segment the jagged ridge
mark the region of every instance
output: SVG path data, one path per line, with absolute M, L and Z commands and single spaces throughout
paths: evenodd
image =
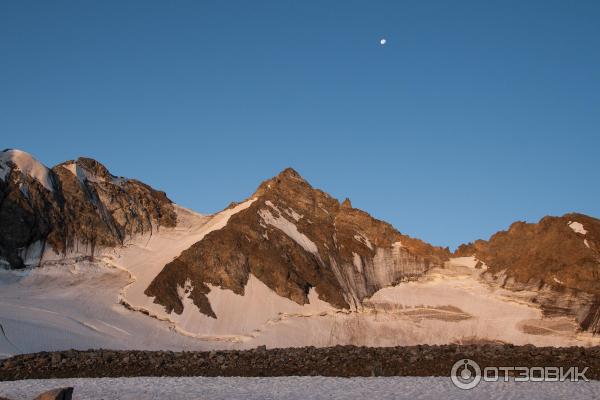
M 58 254 L 64 254 L 72 250 L 93 255 L 97 246 L 110 247 L 121 245 L 128 235 L 147 232 L 160 226 L 176 226 L 176 216 L 173 205 L 164 192 L 157 191 L 136 180 L 115 177 L 101 164 L 93 159 L 85 158 L 65 162 L 49 169 L 28 154 L 18 150 L 5 150 L 0 155 L 0 242 L 0 261 L 13 269 L 37 264 L 48 244 Z

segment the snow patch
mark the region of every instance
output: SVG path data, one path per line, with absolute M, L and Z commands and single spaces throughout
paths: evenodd
M 178 285 L 177 288 L 177 292 L 180 299 L 180 300 L 184 301 L 190 298 L 191 293 L 193 289 L 193 287 L 189 278 L 187 278 L 184 284 L 184 288 Z
M 361 244 L 365 245 L 371 250 L 373 250 L 373 247 L 367 236 L 360 232 L 356 232 L 358 233 L 354 235 L 354 239 L 361 243 Z
M 362 260 L 359 254 L 352 252 L 353 256 L 353 263 L 359 273 L 362 273 L 363 271 L 363 267 Z
M 106 179 L 102 177 L 96 175 L 84 168 L 79 166 L 76 162 L 70 162 L 61 166 L 68 170 L 82 182 L 88 181 L 93 183 L 106 182 Z M 126 181 L 126 178 L 111 176 L 110 183 L 114 184 L 119 185 Z
M 14 163 L 19 171 L 31 177 L 36 180 L 49 191 L 54 191 L 54 186 L 49 169 L 29 154 L 20 150 L 10 149 L 0 153 L 0 179 L 4 180 L 12 168 L 7 165 L 8 161 Z
M 24 196 L 28 198 L 30 197 L 30 195 L 29 190 L 27 186 L 20 182 L 19 185 L 19 189 Z
M 553 277 L 554 282 L 556 283 L 564 286 L 564 282 L 561 281 L 555 277 Z
M 312 253 L 318 256 L 318 249 L 315 243 L 310 240 L 307 236 L 300 232 L 298 230 L 297 226 L 282 216 L 275 217 L 269 210 L 261 209 L 258 213 L 264 222 L 275 227 L 283 232 L 301 246 L 307 251 Z M 274 207 L 270 203 L 269 206 Z
M 568 226 L 575 232 L 586 236 L 587 232 L 584 228 L 582 223 L 574 221 L 569 221 L 568 224 Z
M 296 221 L 298 221 L 302 218 L 304 216 L 298 213 L 294 210 L 290 208 L 284 210 L 286 213 Z
M 590 248 L 590 246 L 587 240 L 588 239 L 584 239 L 584 243 L 586 247 Z
M 45 242 L 41 240 L 38 240 L 27 247 L 19 250 L 19 255 L 26 267 L 31 267 L 38 266 L 41 262 L 44 250 Z
M 91 173 L 84 168 L 79 167 L 79 166 L 76 162 L 72 162 L 67 164 L 62 165 L 62 167 L 68 170 L 82 182 L 86 181 L 95 182 L 105 182 L 105 179 L 97 176 Z
M 293 218 L 295 221 L 299 221 L 303 216 L 304 215 L 298 213 L 294 210 L 291 208 L 284 208 L 284 212 L 289 216 Z M 266 202 L 265 200 L 265 204 L 270 207 L 278 213 L 281 214 L 281 212 L 270 200 L 267 200 Z

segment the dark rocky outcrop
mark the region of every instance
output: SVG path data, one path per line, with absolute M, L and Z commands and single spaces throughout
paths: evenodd
M 241 295 L 251 273 L 278 294 L 301 304 L 307 303 L 309 290 L 315 288 L 319 298 L 339 308 L 361 307 L 361 301 L 383 287 L 420 276 L 431 267 L 442 265 L 449 255 L 448 249 L 438 248 L 400 233 L 390 225 L 352 207 L 349 199 L 341 203 L 322 191 L 313 188 L 295 170 L 287 169 L 277 176 L 262 183 L 250 199 L 255 199 L 250 206 L 232 216 L 224 228 L 211 232 L 166 266 L 146 290 L 146 294 L 155 297 L 155 301 L 165 306 L 168 312 L 182 313 L 183 307 L 177 287 L 183 288 L 189 280 L 193 288 L 190 297 L 203 313 L 216 318 L 205 295 L 209 292 L 208 284 L 231 290 Z
M 0 262 L 4 267 L 17 268 L 37 265 L 44 250 L 51 248 L 57 255 L 73 251 L 93 255 L 96 248 L 121 245 L 125 238 L 134 234 L 149 232 L 162 226 L 176 226 L 176 215 L 173 205 L 163 192 L 157 191 L 139 181 L 112 176 L 100 162 L 87 158 L 66 162 L 49 169 L 28 154 L 18 150 L 6 150 L 0 153 L 0 243 Z

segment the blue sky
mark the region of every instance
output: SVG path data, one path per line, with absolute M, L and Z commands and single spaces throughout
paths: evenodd
M 22 148 L 48 165 L 80 156 L 91 156 L 106 164 L 113 173 L 137 178 L 166 191 L 175 202 L 202 212 L 213 212 L 250 195 L 260 182 L 290 165 L 314 185 L 392 224 L 401 231 L 439 245 L 453 246 L 489 235 L 516 220 L 535 221 L 544 215 L 577 211 L 600 217 L 600 22 L 600 1 L 293 1 L 269 1 L 1 1 L 0 10 L 0 147 Z

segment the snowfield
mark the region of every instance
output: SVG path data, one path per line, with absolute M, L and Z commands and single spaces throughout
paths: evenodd
M 160 273 L 164 266 L 178 256 L 183 251 L 202 239 L 206 234 L 224 227 L 232 215 L 248 207 L 255 200 L 249 200 L 230 209 L 225 210 L 211 217 L 207 217 L 177 206 L 178 224 L 174 229 L 163 228 L 161 231 L 139 237 L 123 249 L 118 249 L 115 257 L 109 257 L 108 262 L 117 267 L 130 273 L 132 281 L 122 292 L 121 299 L 134 309 L 143 310 L 154 316 L 164 320 L 171 320 L 170 315 L 165 313 L 164 308 L 158 304 L 154 303 L 153 298 L 147 296 L 143 293 L 156 276 Z
M 0 382 L 0 395 L 16 400 L 29 400 L 41 392 L 59 387 L 74 386 L 74 400 L 130 400 L 175 399 L 179 400 L 218 399 L 230 400 L 275 399 L 295 400 L 316 399 L 429 399 L 433 400 L 444 399 L 570 399 L 574 400 L 598 398 L 600 394 L 600 382 L 595 381 L 587 382 L 483 382 L 471 390 L 461 390 L 453 386 L 449 378 L 443 377 L 392 377 L 360 378 L 300 377 L 261 378 L 221 377 L 214 378 L 200 377 L 185 377 L 177 378 L 161 377 L 141 378 L 118 378 L 29 380 L 10 382 Z
M 580 234 L 585 235 L 587 234 L 587 230 L 585 230 L 584 225 L 579 222 L 569 222 L 568 225 L 573 231 Z
M 94 348 L 160 350 L 248 349 L 261 345 L 271 347 L 330 346 L 340 344 L 375 346 L 462 343 L 488 341 L 545 346 L 595 345 L 600 343 L 600 339 L 578 331 L 574 320 L 567 318 L 544 318 L 540 309 L 527 301 L 528 293 L 493 288 L 478 277 L 487 267 L 475 268 L 477 260 L 472 257 L 454 258 L 443 268 L 431 270 L 421 279 L 382 289 L 353 310 L 339 310 L 320 300 L 314 288 L 309 295 L 309 304 L 301 305 L 278 295 L 251 274 L 243 296 L 212 286 L 208 298 L 218 319 L 202 315 L 182 287 L 179 292 L 184 306 L 183 314 L 167 313 L 163 307 L 144 294 L 145 289 L 166 264 L 208 233 L 224 227 L 231 216 L 251 205 L 252 199 L 212 216 L 204 216 L 177 206 L 178 224 L 177 228 L 164 228 L 133 239 L 126 246 L 99 254 L 93 262 L 75 252 L 62 260 L 44 252 L 43 267 L 16 272 L 0 270 L 0 358 L 23 353 L 57 350 Z M 266 217 L 265 222 L 279 226 L 282 221 Z M 279 228 L 295 236 L 288 223 Z M 312 244 L 297 238 L 307 248 Z

